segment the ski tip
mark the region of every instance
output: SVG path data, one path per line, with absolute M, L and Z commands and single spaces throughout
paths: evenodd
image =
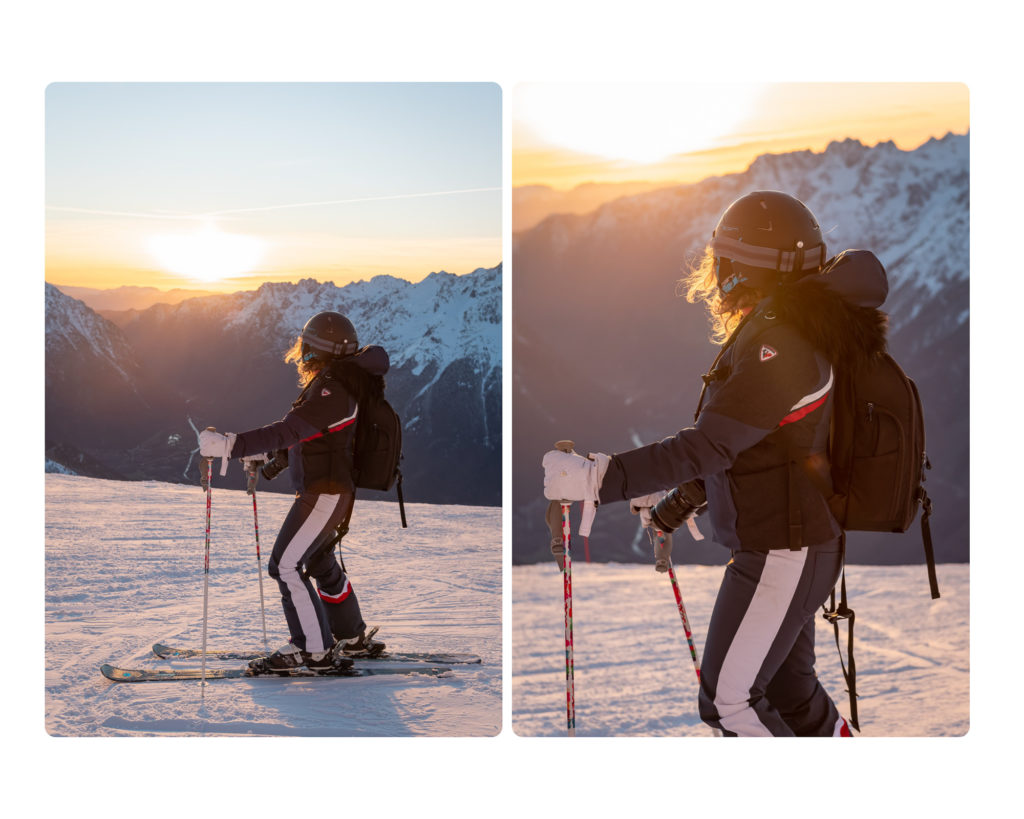
M 107 664 L 103 664 L 100 668 L 101 674 L 108 679 L 115 681 L 131 681 L 137 676 L 130 670 L 120 668 Z

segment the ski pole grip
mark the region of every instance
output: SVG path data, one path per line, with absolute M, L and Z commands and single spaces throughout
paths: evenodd
M 662 573 L 667 572 L 671 564 L 672 542 L 672 534 L 656 529 L 655 532 L 655 544 L 654 548 L 655 564 L 655 570 Z
M 552 499 L 548 506 L 545 517 L 550 533 L 550 550 L 560 569 L 564 569 L 564 562 L 565 548 L 562 531 L 562 519 L 561 502 Z

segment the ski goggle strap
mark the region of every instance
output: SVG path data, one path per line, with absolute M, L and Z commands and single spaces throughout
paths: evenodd
M 776 270 L 783 273 L 798 272 L 817 269 L 824 264 L 826 251 L 824 243 L 811 248 L 800 248 L 790 251 L 752 245 L 725 236 L 713 238 L 711 244 L 715 256 L 719 258 L 723 257 L 739 263 L 765 269 Z
M 358 348 L 357 342 L 353 341 L 345 341 L 337 343 L 319 337 L 311 333 L 307 332 L 301 335 L 302 342 L 311 348 L 337 356 L 342 355 L 346 356 L 354 354 Z

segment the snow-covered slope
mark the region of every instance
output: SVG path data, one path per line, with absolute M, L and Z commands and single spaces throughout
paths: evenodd
M 401 530 L 393 503 L 357 500 L 350 534 L 345 538 L 344 559 L 366 620 L 381 627 L 380 635 L 393 649 L 473 652 L 483 656 L 483 665 L 455 666 L 451 676 L 297 680 L 266 679 L 213 681 L 203 690 L 198 683 L 111 684 L 98 673 L 102 662 L 131 667 L 198 667 L 198 660 L 160 661 L 149 652 L 157 640 L 197 647 L 201 642 L 205 496 L 200 488 L 152 482 L 130 483 L 54 474 L 46 476 L 46 729 L 53 736 L 491 736 L 501 729 L 501 591 L 500 510 L 484 507 L 408 505 L 409 529 Z M 213 491 L 208 624 L 208 645 L 248 649 L 263 648 L 252 502 L 247 493 L 215 487 Z M 285 643 L 288 637 L 276 584 L 265 573 L 274 535 L 291 503 L 288 498 L 260 493 L 258 499 L 267 626 L 271 651 Z M 210 661 L 211 667 L 240 663 Z
M 573 564 L 574 665 L 577 736 L 713 736 L 697 714 L 697 679 L 668 575 L 655 573 L 652 565 L 586 564 L 579 560 Z M 967 565 L 939 565 L 940 600 L 929 600 L 924 566 L 889 567 L 852 565 L 847 568 L 850 604 L 856 613 L 855 642 L 860 737 L 964 736 L 970 727 L 969 572 Z M 561 575 L 553 562 L 513 567 L 512 678 L 513 729 L 518 736 L 564 736 L 566 731 L 565 657 Z M 710 616 L 723 571 L 721 566 L 684 566 L 675 570 L 700 657 Z M 849 704 L 832 628 L 819 616 L 816 636 L 817 674 L 842 714 L 849 715 Z M 846 626 L 840 631 L 845 660 Z

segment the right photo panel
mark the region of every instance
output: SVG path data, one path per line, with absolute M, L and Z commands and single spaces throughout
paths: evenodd
M 512 728 L 519 737 L 610 736 L 963 736 L 969 731 L 969 529 L 970 143 L 968 86 L 952 83 L 711 85 L 530 83 L 507 93 L 512 143 Z

